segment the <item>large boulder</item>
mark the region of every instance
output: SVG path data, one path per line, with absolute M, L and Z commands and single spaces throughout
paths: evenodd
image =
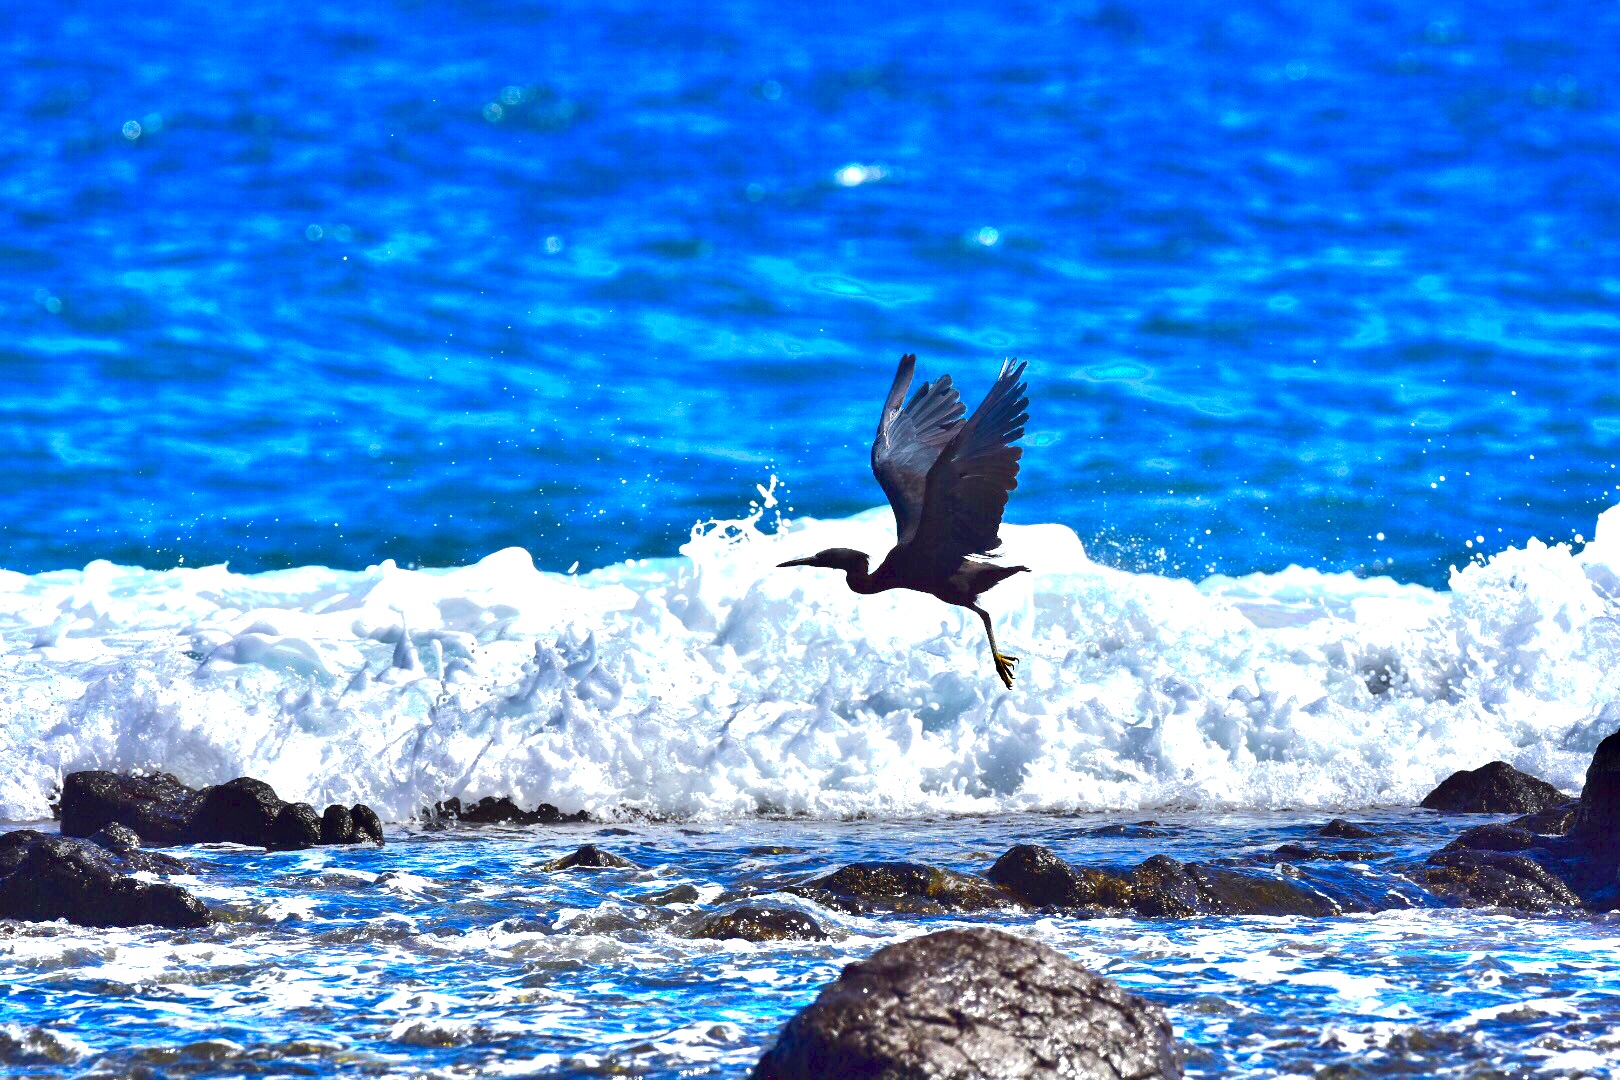
M 1576 844 L 1605 853 L 1620 853 L 1620 731 L 1607 737 L 1597 748 L 1587 771 L 1585 784 L 1568 836 Z
M 1568 796 L 1549 783 L 1524 773 L 1501 761 L 1493 761 L 1477 769 L 1456 772 L 1438 785 L 1420 804 L 1423 808 L 1454 813 L 1507 813 L 1530 814 L 1555 806 L 1567 800 Z
M 1028 904 L 1039 907 L 1086 908 L 1118 910 L 1130 907 L 1134 895 L 1130 883 L 1118 875 L 1073 865 L 1062 859 L 1049 849 L 1039 845 L 1019 844 L 1003 854 L 985 875 L 988 879 Z
M 739 939 L 755 942 L 790 940 L 819 940 L 828 937 L 821 926 L 811 916 L 790 909 L 769 907 L 764 908 L 745 905 L 726 912 L 714 914 L 704 919 L 692 933 L 691 937 L 721 940 L 726 939 Z
M 1031 1080 L 1144 1080 L 1182 1076 L 1171 1027 L 1162 1011 L 1044 944 L 987 927 L 943 931 L 889 946 L 850 966 L 787 1024 L 753 1071 L 753 1080 Z
M 1506 907 L 1528 912 L 1542 912 L 1581 907 L 1581 900 L 1566 882 L 1536 861 L 1524 855 L 1499 851 L 1468 848 L 1451 848 L 1432 855 L 1423 866 L 1414 869 L 1410 876 L 1431 893 L 1453 906 L 1468 907 Z
M 911 914 L 937 914 L 946 912 L 979 911 L 1016 906 L 1015 898 L 982 878 L 923 864 L 904 862 L 865 862 L 846 865 L 835 872 L 794 887 L 791 891 L 827 905 L 857 914 L 879 910 Z
M 88 837 L 113 823 L 134 831 L 142 843 L 158 845 L 228 842 L 269 848 L 298 849 L 326 843 L 384 842 L 381 822 L 372 810 L 360 803 L 351 808 L 328 807 L 326 817 L 319 817 L 308 804 L 283 802 L 270 785 L 248 776 L 196 791 L 167 773 L 140 775 L 86 770 L 65 777 L 59 807 L 63 836 Z
M 121 846 L 119 836 L 98 834 L 106 844 L 29 831 L 19 830 L 0 834 L 0 918 L 36 921 L 61 919 L 92 927 L 120 927 L 152 925 L 178 929 L 204 927 L 211 921 L 207 909 L 195 896 L 172 884 L 142 882 L 128 875 L 135 871 L 167 871 L 178 861 L 145 857 L 138 851 L 122 856 L 113 845 Z

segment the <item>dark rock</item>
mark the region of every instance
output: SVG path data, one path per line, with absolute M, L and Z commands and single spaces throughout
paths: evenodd
M 139 845 L 141 839 L 131 828 L 114 823 L 104 827 L 88 838 L 90 842 L 112 853 L 120 859 L 126 872 L 148 871 L 161 874 L 190 873 L 191 867 L 183 861 L 161 853 L 142 850 Z
M 1387 857 L 1387 852 L 1377 850 L 1324 848 L 1290 842 L 1279 846 L 1271 852 L 1257 857 L 1263 862 L 1276 862 L 1338 861 L 1365 862 Z
M 1043 846 L 1021 844 L 1015 846 L 999 858 L 986 875 L 988 879 L 1027 904 L 1043 907 L 1125 909 L 1132 904 L 1132 885 L 1121 876 L 1070 864 Z
M 436 804 L 433 811 L 434 816 L 470 824 L 494 824 L 545 825 L 588 822 L 592 820 L 588 812 L 581 810 L 571 814 L 564 813 L 557 806 L 543 802 L 531 811 L 522 809 L 509 797 L 486 796 L 469 807 L 463 807 L 459 798 L 451 798 Z
M 1149 820 L 1130 824 L 1110 824 L 1090 830 L 1087 835 L 1102 837 L 1154 838 L 1172 835 L 1172 830 L 1164 828 L 1158 822 Z
M 1166 856 L 1160 855 L 1149 858 L 1137 866 L 1128 877 L 1132 887 L 1133 905 L 1139 914 L 1151 916 L 1188 917 L 1204 911 L 1205 906 L 1199 892 L 1198 883 L 1183 864 Z
M 1544 836 L 1565 836 L 1573 826 L 1580 800 L 1569 800 L 1554 806 L 1516 819 L 1508 824 Z
M 358 842 L 359 838 L 352 813 L 349 809 L 339 804 L 331 804 L 325 809 L 320 822 L 320 843 L 327 845 L 344 845 Z
M 87 837 L 109 824 L 118 823 L 132 829 L 147 843 L 160 845 L 186 843 L 197 793 L 170 774 L 131 775 L 95 770 L 70 773 L 64 778 L 59 806 L 62 836 Z
M 548 871 L 556 871 L 575 868 L 595 869 L 614 868 L 636 868 L 636 864 L 629 860 L 588 843 L 570 854 L 545 864 L 544 869 Z
M 720 939 L 736 938 L 756 942 L 776 941 L 793 939 L 808 940 L 824 939 L 827 935 L 820 925 L 810 916 L 790 909 L 743 906 L 730 911 L 713 915 L 703 920 L 692 934 L 693 938 Z
M 316 814 L 312 806 L 306 803 L 284 803 L 273 822 L 267 847 L 282 850 L 299 850 L 315 846 L 321 842 L 322 820 Z
M 349 809 L 355 829 L 356 842 L 371 842 L 381 846 L 386 844 L 382 824 L 377 814 L 366 804 L 355 804 Z
M 135 830 L 125 825 L 114 822 L 104 826 L 88 837 L 91 842 L 121 856 L 137 851 L 140 847 L 141 839 Z
M 695 903 L 701 900 L 701 894 L 698 889 L 689 884 L 682 884 L 658 892 L 646 895 L 640 898 L 643 903 L 655 906 L 660 906 Z
M 1509 907 L 1530 912 L 1542 912 L 1580 906 L 1580 900 L 1568 886 L 1535 861 L 1522 855 L 1493 851 L 1458 849 L 1437 852 L 1411 875 L 1418 883 L 1453 906 L 1471 907 L 1494 906 Z
M 902 862 L 865 862 L 847 865 L 833 873 L 792 888 L 794 892 L 853 913 L 882 910 L 916 914 L 934 914 L 949 911 L 976 911 L 1012 906 L 1014 897 L 981 878 L 922 864 Z
M 202 790 L 191 789 L 169 774 L 131 775 L 91 771 L 72 773 L 64 779 L 60 807 L 63 836 L 88 837 L 113 824 L 135 831 L 140 843 L 161 845 L 228 842 L 261 847 L 305 847 L 321 842 L 321 822 L 307 804 L 286 804 L 267 783 L 246 776 Z M 355 827 L 361 835 L 382 843 L 382 824 L 370 810 L 357 806 L 352 811 Z
M 751 1075 L 756 1080 L 1019 1080 L 1144 1080 L 1182 1076 L 1170 1026 L 1162 1011 L 1047 946 L 997 930 L 974 928 L 943 931 L 891 945 L 850 966 L 786 1024 Z
M 1316 830 L 1317 835 L 1343 839 L 1367 839 L 1375 837 L 1376 833 L 1371 830 L 1353 823 L 1341 818 L 1331 820 Z
M 1448 851 L 1463 849 L 1506 852 L 1520 851 L 1537 846 L 1537 837 L 1529 831 L 1510 824 L 1498 824 L 1494 823 L 1468 828 L 1442 850 Z
M 1495 761 L 1474 770 L 1454 773 L 1433 790 L 1420 804 L 1423 808 L 1454 813 L 1533 813 L 1566 801 L 1568 796 L 1550 784 L 1521 772 L 1504 762 Z
M 1340 914 L 1342 909 L 1331 899 L 1292 882 L 1269 876 L 1246 874 L 1211 866 L 1188 864 L 1184 869 L 1195 881 L 1205 910 L 1221 914 L 1326 916 Z
M 200 794 L 189 832 L 190 841 L 202 843 L 231 843 L 263 847 L 272 846 L 273 825 L 284 804 L 269 784 L 251 777 L 240 777 L 220 785 L 204 789 Z
M 127 875 L 132 870 L 152 868 L 136 857 L 122 858 L 106 847 L 79 839 L 47 835 L 29 829 L 0 834 L 0 918 L 39 921 L 59 919 L 94 927 L 154 925 L 172 928 L 196 928 L 209 924 L 209 912 L 198 899 L 176 885 L 143 883 Z
M 1587 771 L 1583 790 L 1569 835 L 1572 842 L 1600 851 L 1611 853 L 1620 852 L 1620 731 L 1604 739 L 1597 748 Z

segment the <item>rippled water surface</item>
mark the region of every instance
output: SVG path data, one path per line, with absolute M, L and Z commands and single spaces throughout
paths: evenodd
M 1434 585 L 1477 550 L 1577 534 L 1617 488 L 1620 206 L 1611 177 L 1620 158 L 1620 8 L 1613 3 L 1187 5 L 1149 0 L 913 8 L 887 4 L 165 4 L 70 3 L 0 28 L 0 449 L 0 566 L 30 572 L 107 559 L 144 565 L 459 564 L 516 543 L 552 570 L 670 552 L 695 519 L 733 515 L 773 469 L 802 513 L 842 515 L 878 503 L 865 448 L 895 357 L 910 349 L 978 394 L 1007 353 L 1031 360 L 1034 406 L 1014 520 L 1071 523 L 1100 559 L 1192 575 L 1302 566 L 1379 569 Z
M 390 846 L 272 854 L 223 846 L 180 851 L 196 865 L 193 887 L 223 919 L 206 933 L 90 931 L 65 926 L 6 924 L 0 940 L 10 990 L 0 1001 L 0 1062 L 13 1076 L 121 1075 L 143 1062 L 167 1075 L 592 1076 L 739 1076 L 787 1018 L 845 965 L 888 941 L 972 919 L 1040 937 L 1166 1008 L 1187 1048 L 1191 1076 L 1378 1075 L 1608 1075 L 1620 1057 L 1620 924 L 1613 916 L 1544 918 L 1420 908 L 1328 919 L 1081 920 L 1051 913 L 929 918 L 845 915 L 777 890 L 853 860 L 906 857 L 979 873 L 1014 841 L 1044 842 L 1076 862 L 1131 864 L 1162 851 L 1186 860 L 1240 859 L 1305 835 L 1321 817 L 1235 814 L 1220 820 L 1160 814 L 1164 838 L 1097 836 L 1093 830 L 1130 819 L 1021 816 L 891 823 L 748 822 L 699 826 L 647 825 L 427 830 L 394 828 Z M 1424 811 L 1359 815 L 1380 833 L 1385 860 L 1305 866 L 1374 895 L 1421 895 L 1389 873 L 1406 856 L 1438 846 L 1458 825 Z M 686 938 L 699 917 L 746 897 L 811 913 L 832 935 L 826 942 L 757 945 Z M 643 869 L 545 872 L 543 862 L 591 841 L 636 861 Z M 669 894 L 683 884 L 696 888 L 696 901 Z

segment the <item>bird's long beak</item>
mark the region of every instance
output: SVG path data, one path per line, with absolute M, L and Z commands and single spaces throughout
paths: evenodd
M 778 564 L 779 567 L 789 567 L 811 565 L 815 565 L 811 557 L 797 559 L 791 560 Z

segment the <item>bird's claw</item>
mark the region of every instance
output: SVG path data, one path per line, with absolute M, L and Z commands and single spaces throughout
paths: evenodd
M 1008 690 L 1012 689 L 1014 678 L 1013 666 L 1019 662 L 1019 657 L 998 652 L 993 652 L 997 674 Z

